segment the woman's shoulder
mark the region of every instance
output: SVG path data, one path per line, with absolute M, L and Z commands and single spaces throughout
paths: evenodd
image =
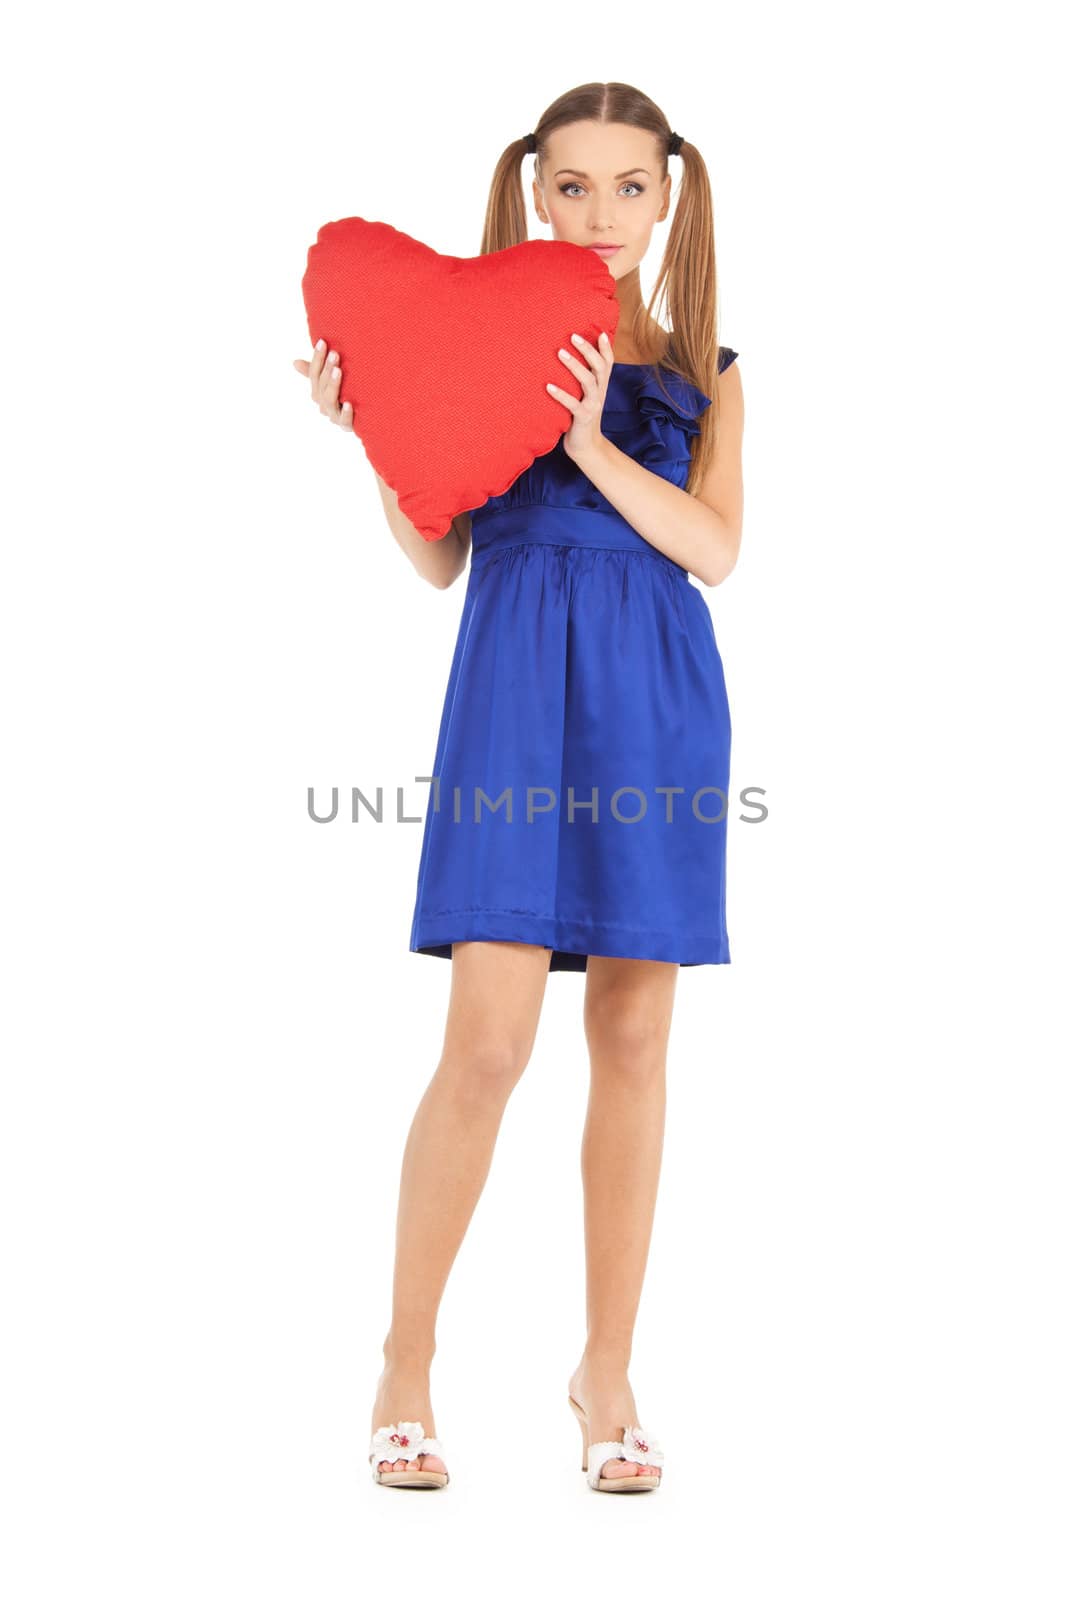
M 738 357 L 738 351 L 725 344 L 719 344 L 717 370 L 721 375 Z M 665 348 L 668 355 L 673 354 L 673 343 L 669 340 Z
M 678 364 L 672 333 L 662 330 L 656 353 L 645 359 L 638 358 L 619 360 L 618 364 L 624 367 L 656 372 L 660 369 L 665 361 Z M 717 370 L 721 375 L 738 357 L 738 351 L 728 345 L 719 344 Z
M 709 396 L 683 373 L 676 352 L 669 341 L 658 360 L 616 362 L 612 367 L 612 378 L 605 403 L 605 411 L 611 413 L 637 410 L 642 413 L 679 424 L 689 433 L 699 432 L 701 414 L 712 402 Z M 723 373 L 737 358 L 738 352 L 730 346 L 719 345 L 718 372 Z

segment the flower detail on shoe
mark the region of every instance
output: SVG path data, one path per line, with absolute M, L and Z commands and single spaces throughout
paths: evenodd
M 622 1440 L 602 1440 L 590 1442 L 586 1454 L 587 1479 L 592 1488 L 615 1487 L 623 1474 L 613 1475 L 611 1483 L 601 1478 L 602 1470 L 609 1461 L 622 1460 L 660 1470 L 634 1475 L 631 1481 L 649 1488 L 659 1485 L 664 1464 L 664 1452 L 659 1442 L 638 1424 L 624 1426 Z
M 400 1459 L 415 1460 L 421 1454 L 427 1453 L 425 1445 L 426 1435 L 422 1424 L 417 1421 L 402 1421 L 394 1425 L 384 1424 L 376 1430 L 371 1441 L 372 1450 L 378 1455 L 379 1460 L 395 1461 Z
M 623 1458 L 649 1465 L 663 1466 L 664 1461 L 663 1450 L 658 1441 L 650 1436 L 638 1425 L 627 1425 L 624 1430 L 621 1452 Z

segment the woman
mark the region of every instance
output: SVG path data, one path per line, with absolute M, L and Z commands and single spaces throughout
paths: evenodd
M 429 1383 L 438 1303 L 490 1166 L 503 1111 L 532 1051 L 549 970 L 586 972 L 584 1018 L 592 1078 L 582 1151 L 587 1263 L 587 1340 L 567 1393 L 581 1427 L 587 1482 L 599 1490 L 651 1490 L 661 1482 L 662 1453 L 641 1427 L 627 1369 L 651 1234 L 664 1132 L 667 1045 L 679 966 L 730 962 L 725 916 L 725 821 L 731 728 L 724 678 L 707 604 L 689 577 L 717 586 L 735 566 L 741 537 L 743 396 L 734 351 L 718 347 L 711 190 L 700 154 L 638 89 L 612 83 L 585 85 L 558 98 L 531 133 L 507 147 L 494 172 L 481 253 L 507 247 L 526 238 L 521 160 L 534 153 L 533 209 L 554 237 L 596 249 L 611 269 L 621 313 L 614 342 L 575 340 L 558 358 L 582 387 L 579 399 L 552 383 L 548 390 L 571 415 L 556 449 L 534 461 L 505 493 L 456 518 L 446 538 L 428 543 L 398 510 L 396 493 L 377 479 L 390 528 L 419 574 L 443 589 L 472 562 L 433 768 L 444 801 L 426 816 L 410 950 L 452 959 L 451 993 L 441 1059 L 415 1115 L 405 1149 L 399 1201 L 392 1320 L 371 1420 L 373 1478 L 388 1486 L 444 1486 L 449 1474 L 434 1429 Z M 642 304 L 639 270 L 655 225 L 669 215 L 669 155 L 682 154 L 686 176 L 651 302 L 662 292 L 674 327 L 669 337 Z M 323 413 L 351 430 L 351 406 L 338 406 L 339 362 L 321 341 L 310 362 L 296 361 Z M 507 790 L 515 803 L 509 816 L 498 803 Z

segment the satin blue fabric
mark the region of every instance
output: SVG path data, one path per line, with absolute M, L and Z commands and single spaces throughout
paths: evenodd
M 550 970 L 585 970 L 589 954 L 701 965 L 731 961 L 724 903 L 731 725 L 724 673 L 708 605 L 688 573 L 638 534 L 567 456 L 561 442 L 538 459 L 503 493 L 471 512 L 471 564 L 432 769 L 409 949 L 451 958 L 453 941 L 502 939 L 551 948 Z M 684 488 L 693 436 L 710 399 L 686 380 L 660 367 L 615 362 L 600 425 L 605 436 L 647 468 Z M 737 353 L 723 347 L 718 368 L 725 370 Z

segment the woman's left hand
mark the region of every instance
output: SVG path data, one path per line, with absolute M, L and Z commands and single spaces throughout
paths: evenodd
M 600 421 L 614 358 L 609 335 L 603 331 L 596 347 L 576 334 L 571 337 L 574 351 L 560 350 L 559 357 L 580 382 L 583 392 L 581 398 L 575 398 L 568 392 L 553 384 L 548 385 L 549 393 L 572 412 L 572 421 L 562 436 L 564 450 L 571 459 L 577 460 L 603 442 Z M 587 358 L 583 363 L 576 351 Z

